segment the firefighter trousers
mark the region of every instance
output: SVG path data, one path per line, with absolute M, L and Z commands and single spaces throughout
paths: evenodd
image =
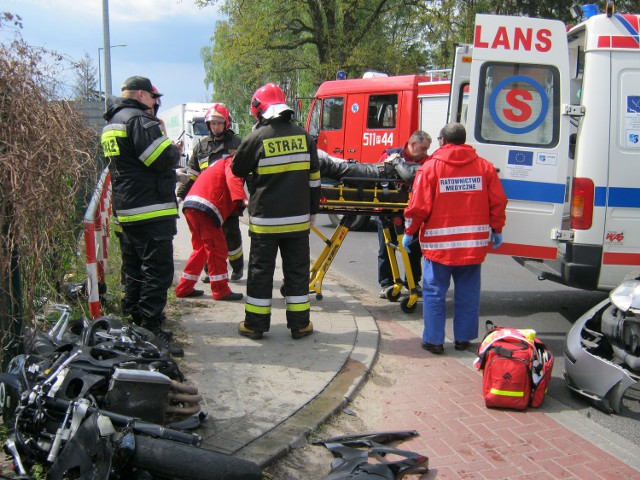
M 186 297 L 192 292 L 205 264 L 208 263 L 208 273 L 213 299 L 218 300 L 231 293 L 228 283 L 227 260 L 227 246 L 222 229 L 216 226 L 213 219 L 205 213 L 195 209 L 185 209 L 183 212 L 190 230 L 193 250 L 185 266 L 176 289 L 176 297 Z
M 229 263 L 233 271 L 237 272 L 243 269 L 244 262 L 242 244 L 242 237 L 239 224 L 239 216 L 236 214 L 232 214 L 224 221 L 222 228 L 226 242 Z
M 123 314 L 130 314 L 135 322 L 147 328 L 158 328 L 165 321 L 164 310 L 167 300 L 167 292 L 172 283 L 174 274 L 173 251 L 173 238 L 176 232 L 176 220 L 161 220 L 140 225 L 128 226 L 123 226 L 121 239 L 122 263 L 122 275 L 124 282 L 124 297 L 122 301 Z
M 273 283 L 277 254 L 279 249 L 282 262 L 282 267 L 284 276 L 287 328 L 292 329 L 303 329 L 309 325 L 310 315 L 309 290 L 310 251 L 308 235 L 300 237 L 282 237 L 266 235 L 256 235 L 251 238 L 250 254 L 248 266 L 247 295 L 245 307 L 245 326 L 254 331 L 267 332 L 270 327 Z

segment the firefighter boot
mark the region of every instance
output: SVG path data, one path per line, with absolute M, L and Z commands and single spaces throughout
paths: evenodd
M 252 330 L 245 326 L 245 322 L 244 321 L 239 323 L 238 332 L 241 336 L 244 336 L 254 340 L 259 340 L 263 338 L 263 333 L 264 332 L 255 330 L 257 331 Z
M 240 269 L 234 270 L 233 270 L 229 280 L 232 282 L 237 282 L 242 278 L 244 274 L 244 270 L 243 267 L 238 268 Z
M 308 325 L 306 327 L 299 329 L 292 328 L 291 331 L 292 338 L 295 340 L 300 339 L 312 334 L 313 332 L 313 325 L 311 321 L 310 321 Z

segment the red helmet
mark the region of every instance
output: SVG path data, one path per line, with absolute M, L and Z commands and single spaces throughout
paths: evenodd
M 263 118 L 269 119 L 274 117 L 286 110 L 292 110 L 286 104 L 285 94 L 280 87 L 273 83 L 269 83 L 259 88 L 253 95 L 251 103 L 251 111 L 256 120 Z
M 225 125 L 225 129 L 229 129 L 231 127 L 230 116 L 228 111 L 226 107 L 222 104 L 216 103 L 208 109 L 205 115 L 205 122 L 209 127 L 209 122 L 214 121 L 219 122 L 224 121 Z

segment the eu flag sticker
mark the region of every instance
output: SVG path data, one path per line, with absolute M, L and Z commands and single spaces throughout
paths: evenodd
M 533 152 L 527 151 L 509 150 L 508 157 L 508 164 L 516 166 L 533 166 Z

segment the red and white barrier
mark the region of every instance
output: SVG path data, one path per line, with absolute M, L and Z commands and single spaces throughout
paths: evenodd
M 108 256 L 109 234 L 109 220 L 111 213 L 111 181 L 109 171 L 105 167 L 94 191 L 89 205 L 84 216 L 84 234 L 86 258 L 87 282 L 87 291 L 89 302 L 89 312 L 92 319 L 100 316 L 100 285 L 105 285 L 105 269 Z

